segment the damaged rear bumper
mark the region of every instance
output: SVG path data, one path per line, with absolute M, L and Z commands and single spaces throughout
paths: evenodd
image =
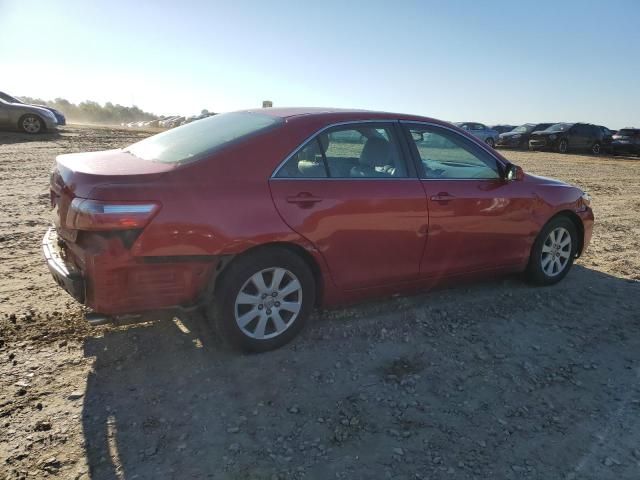
M 48 268 L 56 283 L 80 303 L 84 303 L 85 299 L 85 281 L 81 274 L 75 270 L 73 266 L 65 262 L 62 251 L 58 242 L 57 231 L 53 227 L 48 229 L 42 241 L 42 252 L 47 264 Z

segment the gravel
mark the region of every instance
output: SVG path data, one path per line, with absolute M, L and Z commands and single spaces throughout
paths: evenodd
M 574 182 L 592 194 L 597 223 L 592 246 L 564 281 L 551 288 L 532 288 L 515 276 L 488 280 L 403 298 L 383 299 L 347 309 L 317 312 L 310 327 L 294 343 L 269 354 L 245 356 L 225 349 L 197 313 L 179 317 L 186 331 L 170 320 L 125 327 L 87 327 L 82 309 L 53 283 L 40 256 L 39 241 L 49 221 L 47 180 L 54 154 L 121 147 L 143 137 L 147 133 L 118 129 L 68 126 L 58 135 L 30 137 L 13 133 L 0 133 L 0 238 L 0 471 L 0 478 L 120 479 L 125 478 L 338 479 L 499 479 L 543 478 L 608 479 L 639 478 L 640 467 L 640 160 L 527 152 L 506 152 L 509 158 L 529 171 Z

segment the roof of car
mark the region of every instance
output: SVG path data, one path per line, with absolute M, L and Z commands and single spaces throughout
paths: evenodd
M 286 120 L 304 118 L 312 118 L 330 121 L 375 120 L 404 120 L 427 121 L 437 123 L 447 123 L 427 117 L 416 115 L 359 109 L 319 108 L 321 107 L 294 107 L 290 108 L 268 108 L 247 110 L 248 112 L 259 113 L 281 118 Z
M 276 117 L 285 118 L 307 115 L 325 115 L 339 113 L 367 112 L 366 110 L 352 109 L 329 108 L 315 107 L 283 107 L 277 108 L 269 107 L 271 108 L 253 109 L 247 111 L 261 113 Z
M 281 119 L 287 123 L 295 123 L 313 132 L 320 128 L 333 124 L 352 122 L 381 121 L 393 121 L 424 122 L 447 128 L 451 126 L 452 122 L 445 121 L 418 115 L 356 109 L 322 108 L 313 107 L 281 108 L 266 108 L 245 110 L 245 112 L 267 115 Z M 509 161 L 498 152 L 492 150 L 492 154 L 508 165 Z M 461 130 L 460 133 L 473 141 L 478 141 L 470 134 Z M 486 148 L 484 142 L 479 142 Z

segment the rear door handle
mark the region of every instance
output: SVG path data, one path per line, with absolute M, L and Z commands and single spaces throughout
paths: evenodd
M 322 199 L 313 195 L 308 192 L 301 192 L 294 196 L 287 196 L 285 200 L 289 203 L 299 204 L 301 206 L 310 206 L 323 200 Z
M 441 192 L 436 195 L 431 196 L 430 198 L 432 201 L 439 202 L 447 202 L 451 200 L 455 199 L 455 196 L 451 195 L 447 192 Z

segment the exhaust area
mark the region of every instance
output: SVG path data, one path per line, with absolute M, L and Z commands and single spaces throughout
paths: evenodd
M 92 326 L 98 326 L 113 323 L 113 318 L 109 316 L 93 312 L 85 314 L 85 320 Z

